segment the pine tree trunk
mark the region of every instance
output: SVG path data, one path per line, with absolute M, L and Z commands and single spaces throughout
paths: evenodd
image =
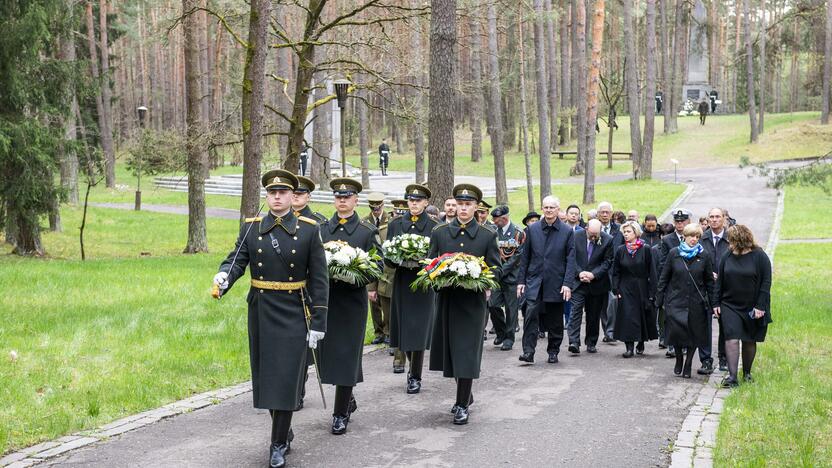
M 738 81 L 741 45 L 741 21 L 742 17 L 741 10 L 741 3 L 739 0 L 735 0 L 735 33 L 734 66 L 734 70 L 732 84 L 732 93 L 733 95 L 732 110 L 735 114 L 737 112 L 738 96 Z
M 821 122 L 823 125 L 829 124 L 830 104 L 830 81 L 832 81 L 832 1 L 827 0 L 826 5 L 825 39 L 824 46 L 825 53 L 824 56 L 823 77 L 822 105 Z
M 573 52 L 572 65 L 574 73 L 573 82 L 577 84 L 578 93 L 576 97 L 577 112 L 575 117 L 577 128 L 577 152 L 576 163 L 571 172 L 574 175 L 584 174 L 587 162 L 586 140 L 588 132 L 595 130 L 587 128 L 587 91 L 586 40 L 585 32 L 586 24 L 586 5 L 584 0 L 577 0 L 573 5 L 576 13 L 575 20 L 576 46 Z
M 662 76 L 661 80 L 663 125 L 663 134 L 670 134 L 670 100 L 672 85 L 671 77 L 672 73 L 672 62 L 668 53 L 671 47 L 670 40 L 670 24 L 668 20 L 668 4 L 671 0 L 659 0 L 660 4 L 661 27 L 660 36 L 660 51 Z
M 101 65 L 101 71 L 100 80 L 103 115 L 99 119 L 104 125 L 100 130 L 101 143 L 105 158 L 105 177 L 106 187 L 115 188 L 115 150 L 113 136 L 112 93 L 110 86 L 109 51 L 107 17 L 108 8 L 106 0 L 100 0 L 99 11 L 99 21 L 100 25 L 99 34 L 100 41 L 99 46 Z
M 626 60 L 625 76 L 628 108 L 630 117 L 630 138 L 631 142 L 633 179 L 640 180 L 642 149 L 640 121 L 640 107 L 641 99 L 638 80 L 638 62 L 636 58 L 636 42 L 633 21 L 633 0 L 623 0 L 624 45 Z
M 766 88 L 767 84 L 766 69 L 766 0 L 761 0 L 761 13 L 759 47 L 760 56 L 759 61 L 760 70 L 759 75 L 759 87 L 760 93 L 758 128 L 758 133 L 764 133 L 764 116 L 766 104 Z
M 646 0 L 646 32 L 645 30 L 647 44 L 646 57 L 646 68 L 645 72 L 646 84 L 645 93 L 649 100 L 655 95 L 656 89 L 656 0 Z M 645 120 L 642 153 L 640 160 L 640 164 L 639 179 L 646 180 L 652 178 L 652 167 L 653 143 L 655 132 L 655 105 L 647 105 L 645 108 Z
M 751 33 L 751 21 L 750 0 L 743 0 L 744 17 L 745 25 L 745 37 L 747 76 L 748 109 L 750 125 L 750 142 L 755 143 L 758 138 L 758 130 L 756 120 L 754 72 L 753 61 L 753 47 Z
M 60 172 L 61 186 L 66 190 L 68 203 L 74 205 L 78 204 L 78 156 L 73 145 L 77 138 L 76 120 L 75 116 L 78 108 L 78 104 L 74 82 L 70 81 L 67 85 L 69 89 L 70 102 L 70 111 L 64 118 L 64 129 L 65 141 L 70 144 L 63 145 L 60 160 Z M 75 37 L 70 33 L 60 39 L 60 56 L 61 60 L 74 65 L 76 61 Z
M 551 153 L 549 141 L 549 135 L 550 129 L 548 112 L 550 103 L 549 94 L 549 83 L 546 66 L 547 58 L 546 46 L 547 38 L 544 22 L 545 9 L 543 0 L 534 0 L 534 6 L 535 14 L 533 35 L 535 72 L 536 78 L 536 92 L 539 140 L 538 144 L 540 163 L 540 192 L 541 200 L 551 194 L 551 182 L 550 165 Z
M 588 135 L 586 153 L 586 170 L 584 180 L 583 204 L 590 204 L 595 203 L 595 169 L 596 135 L 594 128 L 598 110 L 601 58 L 603 39 L 605 4 L 605 0 L 595 0 L 592 27 L 592 48 L 591 63 L 589 73 L 588 93 L 587 97 L 588 115 L 586 127 Z
M 557 149 L 558 140 L 559 122 L 558 118 L 559 108 L 558 82 L 560 73 L 558 69 L 555 35 L 556 28 L 553 19 L 556 13 L 553 8 L 551 0 L 545 0 L 546 24 L 546 50 L 549 94 L 550 124 L 550 130 L 549 151 L 546 158 L 546 167 L 544 168 L 541 161 L 541 172 L 545 172 L 550 180 L 550 164 L 551 152 Z
M 456 0 L 432 0 L 430 18 L 430 45 L 429 84 L 430 88 L 428 130 L 428 139 L 429 179 L 434 199 L 443 200 L 451 195 L 454 182 L 454 114 L 448 111 L 454 104 L 455 69 L 457 36 L 456 21 Z
M 420 183 L 426 180 L 425 161 L 424 118 L 424 91 L 420 89 L 414 89 L 413 92 L 414 111 L 416 115 L 413 127 L 413 137 L 415 162 L 416 182 Z M 415 73 L 414 78 L 417 85 L 421 86 L 425 84 L 422 39 L 422 29 L 420 20 L 419 26 L 413 29 L 410 39 L 412 51 L 415 57 Z M 411 0 L 411 7 L 416 7 L 420 4 L 420 0 Z
M 271 0 L 251 0 L 250 7 L 248 44 L 246 50 L 242 91 L 243 172 L 241 207 L 241 218 L 252 217 L 257 213 L 260 199 L 261 181 L 262 142 L 265 89 L 265 65 L 268 48 L 268 29 L 270 22 Z M 284 167 L 297 168 L 297 158 L 293 164 Z M 303 104 L 305 112 L 306 101 Z M 303 141 L 301 133 L 299 140 Z
M 332 146 L 332 102 L 319 106 L 314 109 L 315 117 L 313 125 L 313 137 L 312 148 L 309 156 L 311 160 L 311 178 L 322 187 L 326 187 L 330 179 L 330 158 Z M 314 83 L 321 88 L 316 89 L 314 99 L 321 99 L 328 94 L 325 84 L 320 81 L 325 75 L 322 73 L 316 73 Z
M 669 107 L 665 113 L 666 123 L 666 133 L 676 133 L 678 130 L 678 113 L 684 100 L 682 93 L 682 87 L 684 80 L 684 62 L 687 27 L 686 17 L 687 15 L 686 0 L 677 0 L 675 12 L 675 23 L 674 38 L 672 50 L 672 59 L 671 84 L 665 104 Z
M 103 90 L 101 74 L 99 68 L 98 50 L 95 37 L 95 26 L 92 1 L 87 1 L 85 13 L 90 67 L 93 82 L 98 83 L 100 87 L 99 91 L 95 94 L 96 114 L 97 112 L 99 130 L 101 135 L 101 143 L 105 156 L 105 161 L 108 157 L 108 154 L 112 153 L 112 146 L 106 146 L 112 144 L 112 139 L 106 139 L 107 131 L 106 121 L 104 118 L 105 113 L 103 105 Z
M 560 102 L 561 108 L 568 108 L 572 107 L 571 96 L 571 67 L 570 54 L 569 23 L 567 20 L 567 14 L 571 9 L 566 1 L 560 21 L 560 45 L 561 75 L 561 85 Z M 570 140 L 569 131 L 570 126 L 567 123 L 567 119 L 563 119 L 560 125 L 560 140 L 554 143 L 562 142 L 564 144 L 568 144 Z
M 470 116 L 471 144 L 471 161 L 478 162 L 482 159 L 482 131 L 483 93 L 481 54 L 481 40 L 480 29 L 473 15 L 469 17 L 470 52 L 471 56 L 470 62 L 471 72 L 471 112 Z
M 187 139 L 186 143 L 188 180 L 188 239 L 183 253 L 208 252 L 205 205 L 205 182 L 208 172 L 208 160 L 204 142 L 205 134 L 205 123 L 203 119 L 202 92 L 202 69 L 200 61 L 200 47 L 202 35 L 200 14 L 196 10 L 199 0 L 183 0 L 182 4 L 185 54 L 186 91 L 187 113 Z
M 494 160 L 494 165 L 497 203 L 504 204 L 508 202 L 505 168 L 503 133 L 501 106 L 502 99 L 500 87 L 501 77 L 498 62 L 499 52 L 498 48 L 496 7 L 492 4 L 488 7 L 487 22 L 488 20 L 489 74 L 490 95 L 493 127 L 489 129 L 492 146 L 492 153 Z
M 369 164 L 369 149 L 368 138 L 369 128 L 367 104 L 362 100 L 358 99 L 354 100 L 358 108 L 359 138 L 359 148 L 361 167 L 361 182 L 365 190 L 370 189 Z M 367 100 L 367 90 L 360 90 L 358 96 Z
M 520 91 L 521 123 L 521 131 L 522 149 L 524 156 L 524 162 L 526 178 L 527 200 L 528 211 L 533 211 L 535 207 L 534 190 L 533 179 L 531 165 L 531 157 L 529 149 L 528 132 L 528 116 L 526 96 L 525 69 L 525 58 L 523 24 L 523 15 L 517 15 L 517 22 L 519 37 L 518 44 L 520 64 L 519 69 Z

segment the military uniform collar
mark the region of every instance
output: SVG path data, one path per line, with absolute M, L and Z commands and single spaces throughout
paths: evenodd
M 466 233 L 471 239 L 475 238 L 478 231 L 480 227 L 478 222 L 473 218 L 467 223 L 460 223 L 459 219 L 455 218 L 452 222 L 449 223 L 449 229 L 452 237 L 457 238 L 461 234 Z
M 289 234 L 294 235 L 297 230 L 298 220 L 291 209 L 287 214 L 282 217 L 276 217 L 273 213 L 269 212 L 266 216 L 264 216 L 260 222 L 259 229 L 259 234 L 265 234 L 269 232 L 278 225 Z
M 419 231 L 423 231 L 426 226 L 428 218 L 427 214 L 424 210 L 418 215 L 414 216 L 409 212 L 402 217 L 403 228 L 405 229 L 405 233 L 409 229 L 411 225 L 415 225 Z M 414 222 L 414 218 L 416 219 Z
M 348 234 L 352 235 L 355 230 L 361 222 L 359 216 L 354 212 L 349 218 L 340 218 L 337 212 L 333 214 L 333 215 L 329 222 L 329 229 L 331 233 L 335 233 L 338 228 L 343 227 Z

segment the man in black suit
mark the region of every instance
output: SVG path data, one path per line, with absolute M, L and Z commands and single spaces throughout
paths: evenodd
M 729 245 L 727 239 L 727 229 L 725 229 L 726 216 L 724 210 L 720 208 L 712 208 L 709 213 L 708 218 L 709 229 L 705 232 L 700 240 L 703 249 L 710 254 L 714 264 L 714 271 L 718 271 L 720 265 L 729 251 Z M 699 354 L 702 367 L 696 372 L 699 374 L 711 374 L 713 370 L 712 347 L 710 343 L 707 347 L 699 347 Z M 720 370 L 727 370 L 727 362 L 724 349 L 725 343 L 720 319 L 719 323 L 720 327 L 718 341 L 718 352 L 719 366 Z M 712 321 L 709 321 L 709 330 L 712 325 Z M 715 279 L 718 275 L 714 273 Z
M 674 227 L 674 232 L 663 236 L 660 245 L 659 273 L 663 268 L 665 260 L 672 249 L 679 246 L 684 240 L 683 232 L 686 225 L 690 224 L 690 212 L 684 209 L 679 209 L 673 213 Z M 660 308 L 658 312 L 658 326 L 659 336 L 664 337 L 664 331 L 665 317 L 664 308 Z M 675 357 L 675 351 L 671 345 L 666 353 L 666 357 L 670 358 Z
M 612 237 L 602 232 L 600 220 L 590 220 L 585 230 L 576 232 L 575 237 L 576 278 L 580 281 L 571 298 L 572 312 L 568 328 L 569 344 L 569 351 L 574 354 L 580 353 L 580 332 L 583 313 L 586 309 L 586 323 L 585 342 L 588 353 L 595 353 L 599 333 L 600 313 L 606 309 L 611 286 L 609 272 L 613 259 L 613 252 Z
M 558 219 L 559 201 L 556 197 L 546 196 L 542 203 L 544 218 L 528 228 L 528 234 L 522 252 L 517 282 L 518 297 L 526 293 L 527 311 L 524 323 L 523 344 L 523 353 L 519 358 L 522 362 L 533 363 L 538 337 L 538 327 L 547 332 L 548 342 L 547 350 L 549 363 L 557 363 L 559 348 L 562 342 L 564 329 L 563 322 L 564 303 L 570 300 L 572 292 L 576 286 L 574 230 Z
M 612 250 L 614 251 L 616 247 L 624 243 L 623 235 L 620 231 L 620 225 L 612 221 L 613 205 L 606 201 L 602 201 L 598 206 L 596 213 L 597 219 L 603 224 L 600 231 L 612 237 Z M 602 312 L 601 317 L 601 325 L 604 332 L 603 342 L 608 343 L 614 342 L 613 332 L 615 321 L 615 313 L 617 309 L 617 298 L 609 294 L 607 306 Z

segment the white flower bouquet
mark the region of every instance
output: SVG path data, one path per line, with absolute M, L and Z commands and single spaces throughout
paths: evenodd
M 417 277 L 411 284 L 411 289 L 415 291 L 420 289 L 425 291 L 429 288 L 439 289 L 446 288 L 459 288 L 477 291 L 481 291 L 498 288 L 498 284 L 494 278 L 494 274 L 482 258 L 462 253 L 448 253 L 427 262 L 426 266 L 418 272 Z
M 378 263 L 381 259 L 374 249 L 368 253 L 359 248 L 353 247 L 343 241 L 330 241 L 323 244 L 330 278 L 354 285 L 366 285 L 382 277 L 382 271 Z
M 429 251 L 430 245 L 430 241 L 428 237 L 416 234 L 402 234 L 386 241 L 382 245 L 382 249 L 386 260 L 396 265 L 408 268 L 415 268 L 419 266 L 419 262 L 425 259 Z

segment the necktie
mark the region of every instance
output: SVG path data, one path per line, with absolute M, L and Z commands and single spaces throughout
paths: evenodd
M 587 247 L 587 260 L 589 261 L 591 258 L 593 251 L 594 247 L 594 243 L 590 240 L 588 240 Z

